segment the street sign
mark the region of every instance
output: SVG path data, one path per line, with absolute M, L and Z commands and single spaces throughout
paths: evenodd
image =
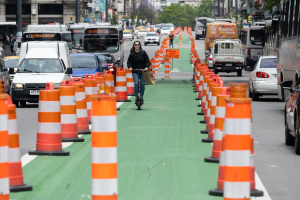
M 93 13 L 91 13 L 90 16 L 90 18 L 95 18 L 95 14 Z
M 84 18 L 84 22 L 89 22 L 91 20 L 88 18 Z
M 172 58 L 179 59 L 179 49 L 167 49 L 166 52 L 166 57 L 170 58 L 168 59 Z

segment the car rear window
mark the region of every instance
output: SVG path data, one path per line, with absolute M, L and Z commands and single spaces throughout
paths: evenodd
M 263 58 L 261 61 L 260 68 L 277 68 L 277 59 L 275 58 Z

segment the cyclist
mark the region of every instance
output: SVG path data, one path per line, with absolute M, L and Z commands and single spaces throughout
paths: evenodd
M 169 41 L 170 39 L 169 44 L 169 48 L 171 48 L 171 44 L 174 49 L 173 43 L 174 37 L 174 35 L 172 33 L 169 35 Z
M 143 96 L 144 96 L 145 86 L 145 81 L 144 77 L 142 73 L 137 73 L 136 69 L 143 70 L 148 70 L 150 63 L 149 58 L 146 52 L 143 50 L 142 49 L 140 41 L 136 41 L 133 43 L 133 47 L 131 48 L 129 58 L 128 56 L 127 66 L 130 71 L 132 71 L 132 73 L 134 81 L 134 91 L 136 99 L 135 98 L 135 103 L 136 103 L 138 96 L 138 89 L 139 79 L 140 81 L 140 95 L 142 102 L 143 103 L 144 103 Z

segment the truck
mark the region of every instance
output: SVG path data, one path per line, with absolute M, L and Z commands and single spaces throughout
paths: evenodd
M 26 102 L 33 103 L 37 103 L 39 100 L 39 91 L 45 89 L 47 82 L 53 82 L 55 88 L 61 86 L 62 80 L 71 80 L 72 71 L 69 54 L 69 48 L 66 42 L 58 41 L 36 41 L 32 42 L 27 42 L 23 43 L 21 47 L 18 66 L 17 71 L 11 70 L 9 72 L 10 74 L 14 74 L 14 78 L 12 82 L 11 89 L 11 95 L 13 103 L 17 106 L 22 105 L 22 106 L 26 105 Z
M 213 44 L 214 48 L 213 57 L 213 65 L 214 73 L 218 75 L 218 72 L 237 72 L 237 76 L 242 76 L 242 71 L 245 65 L 245 55 L 244 55 L 241 41 L 238 39 L 216 39 Z

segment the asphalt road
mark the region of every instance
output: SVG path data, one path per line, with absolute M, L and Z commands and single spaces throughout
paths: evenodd
M 300 199 L 300 192 L 299 188 L 300 174 L 297 169 L 300 165 L 300 158 L 294 152 L 294 147 L 289 147 L 284 144 L 284 103 L 279 101 L 277 96 L 264 96 L 257 102 L 252 102 L 253 116 L 253 126 L 255 145 L 255 162 L 256 170 L 263 183 L 273 200 L 295 200 Z M 25 154 L 30 150 L 34 149 L 36 144 L 37 118 L 38 109 L 36 104 L 32 104 L 17 108 L 18 126 L 20 137 L 21 156 Z M 218 73 L 225 83 L 232 82 L 248 82 L 250 71 L 243 71 L 243 77 L 237 77 L 235 73 Z M 201 58 L 204 58 L 204 40 L 196 40 L 196 48 Z M 153 57 L 155 52 L 159 47 L 155 45 L 143 46 L 141 47 L 148 52 L 149 57 Z M 125 60 L 126 62 L 129 55 L 129 51 L 134 41 L 125 41 Z M 180 73 L 176 73 L 176 78 L 191 78 L 190 74 L 178 72 Z M 143 43 L 143 39 L 139 39 Z

